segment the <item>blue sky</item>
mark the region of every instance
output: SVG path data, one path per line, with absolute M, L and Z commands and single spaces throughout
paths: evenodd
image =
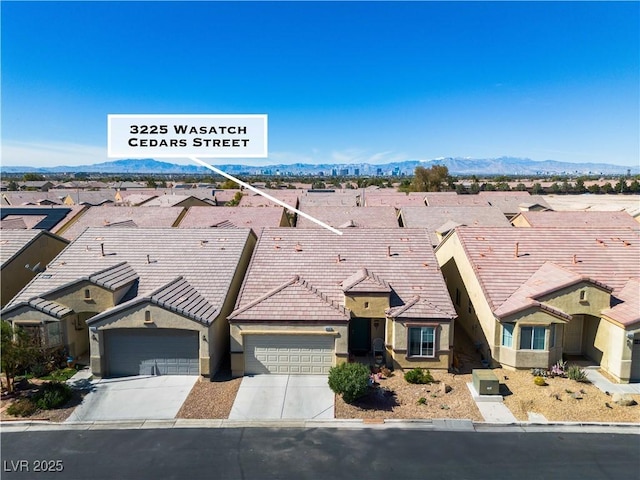
M 265 160 L 236 160 L 232 163 L 325 163 L 361 162 L 380 163 L 411 159 L 426 160 L 441 157 L 488 157 L 511 156 L 578 162 L 598 162 L 637 166 L 640 153 L 640 2 L 549 2 L 389 2 L 1 2 L 2 40 L 2 162 L 6 165 L 50 166 L 106 162 L 106 121 L 108 113 L 265 113 L 269 115 L 269 158 Z

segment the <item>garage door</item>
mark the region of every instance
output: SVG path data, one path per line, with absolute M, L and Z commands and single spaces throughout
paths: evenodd
M 119 329 L 105 331 L 105 345 L 106 369 L 109 376 L 154 375 L 199 375 L 199 356 L 198 333 L 193 331 L 170 329 L 147 330 L 143 329 Z
M 636 337 L 633 341 L 632 359 L 630 379 L 633 381 L 640 382 L 640 338 Z
M 270 373 L 277 374 L 327 374 L 333 363 L 335 338 L 326 336 L 296 335 L 249 335 L 244 338 L 245 356 L 245 374 L 254 374 Z

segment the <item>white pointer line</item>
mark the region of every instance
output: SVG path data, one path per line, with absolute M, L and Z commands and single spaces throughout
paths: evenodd
M 209 169 L 218 174 L 226 178 L 231 180 L 241 186 L 256 193 L 281 206 L 309 220 L 338 235 L 342 235 L 343 233 L 310 215 L 295 208 L 272 196 L 248 184 L 225 172 L 195 157 L 188 157 L 198 164 Z

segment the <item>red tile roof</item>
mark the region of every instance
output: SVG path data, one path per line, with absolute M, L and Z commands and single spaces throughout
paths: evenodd
M 629 280 L 625 286 L 617 293 L 617 298 L 623 301 L 609 309 L 603 311 L 602 314 L 627 327 L 640 323 L 640 278 L 634 278 Z
M 526 220 L 531 227 L 615 227 L 620 226 L 637 227 L 638 224 L 631 215 L 624 211 L 613 212 L 591 211 L 529 211 L 522 212 L 517 216 Z
M 335 228 L 341 229 L 346 228 L 370 228 L 399 227 L 398 223 L 396 209 L 390 206 L 366 207 L 317 206 L 313 207 L 302 207 L 301 211 Z M 323 228 L 317 224 L 298 214 L 296 228 Z
M 640 277 L 640 229 L 619 228 L 520 228 L 502 229 L 475 227 L 459 227 L 455 231 L 476 273 L 490 306 L 495 311 L 523 285 L 548 261 L 572 273 L 603 283 L 612 289 L 615 296 L 630 279 Z
M 308 229 L 269 228 L 264 230 L 256 246 L 238 301 L 237 307 L 240 311 L 248 305 L 258 306 L 261 298 L 271 298 L 268 294 L 290 280 L 297 274 L 335 305 L 344 305 L 344 287 L 362 277 L 365 270 L 369 279 L 377 279 L 377 283 L 388 284 L 391 290 L 391 308 L 404 305 L 418 295 L 429 302 L 418 303 L 412 311 L 413 318 L 455 318 L 455 312 L 425 231 L 417 229 L 349 229 L 339 236 L 325 230 Z M 267 304 L 260 312 L 263 321 L 292 319 L 312 321 L 319 315 L 316 302 L 300 305 L 294 312 L 282 313 L 275 304 Z

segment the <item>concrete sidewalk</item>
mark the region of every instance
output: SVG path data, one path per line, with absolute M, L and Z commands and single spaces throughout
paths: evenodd
M 495 423 L 500 423 L 513 424 L 519 422 L 506 405 L 504 405 L 502 395 L 479 395 L 476 391 L 472 383 L 466 383 L 472 397 L 486 422 Z
M 585 372 L 589 381 L 595 386 L 603 392 L 627 394 L 633 394 L 640 395 L 640 383 L 620 384 L 611 382 L 595 368 L 586 368 Z

